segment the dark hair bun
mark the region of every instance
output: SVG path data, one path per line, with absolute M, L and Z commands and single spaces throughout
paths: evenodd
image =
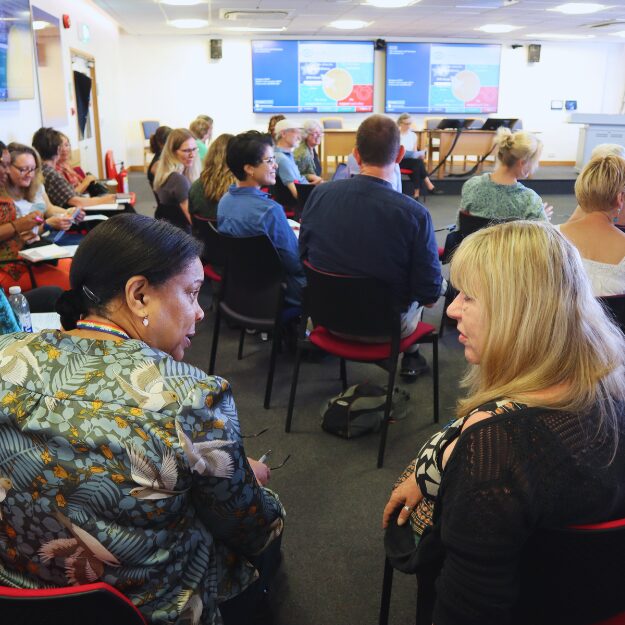
M 62 327 L 66 330 L 71 330 L 76 328 L 76 324 L 82 315 L 88 312 L 82 292 L 72 289 L 63 292 L 57 300 L 55 306 L 56 312 L 60 315 Z

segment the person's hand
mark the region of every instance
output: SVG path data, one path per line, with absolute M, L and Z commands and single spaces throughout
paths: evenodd
M 28 230 L 31 231 L 36 227 L 40 226 L 43 222 L 43 217 L 41 211 L 34 211 L 26 215 L 15 220 L 15 226 L 17 231 L 20 235 Z
M 247 459 L 257 480 L 262 486 L 266 486 L 269 481 L 270 477 L 270 468 L 265 464 L 253 459 L 248 457 Z
M 413 473 L 397 487 L 392 493 L 384 509 L 383 516 L 383 528 L 387 527 L 392 514 L 397 508 L 402 507 L 398 519 L 398 525 L 403 525 L 408 519 L 412 511 L 421 500 L 423 496 Z
M 71 227 L 72 223 L 72 219 L 69 213 L 60 214 L 54 215 L 46 219 L 46 224 L 52 228 L 56 230 L 62 230 L 66 231 Z
M 551 221 L 551 219 L 553 215 L 554 209 L 552 205 L 550 205 L 546 202 L 543 203 L 543 208 L 548 220 Z
M 98 203 L 116 203 L 116 201 L 117 197 L 115 193 L 111 193 L 113 194 L 108 194 L 97 197 L 101 201 Z
M 40 236 L 31 230 L 26 230 L 18 233 L 19 236 L 25 244 L 33 243 L 40 240 Z
M 81 208 L 77 213 L 76 208 L 72 208 L 68 209 L 68 214 L 70 218 L 73 218 L 73 222 L 75 223 L 79 223 L 83 221 L 86 215 L 85 211 Z M 74 218 L 73 216 L 76 212 L 76 216 Z

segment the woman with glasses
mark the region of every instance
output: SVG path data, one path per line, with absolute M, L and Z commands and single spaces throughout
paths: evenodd
M 0 286 L 7 290 L 11 286 L 16 285 L 21 287 L 23 292 L 34 288 L 27 266 L 24 262 L 6 262 L 19 260 L 19 252 L 27 243 L 32 242 L 38 238 L 38 231 L 44 220 L 42 212 L 37 209 L 20 217 L 17 211 L 15 203 L 6 190 L 9 169 L 11 168 L 11 156 L 5 144 L 0 141 Z M 38 286 L 59 286 L 63 288 L 68 288 L 69 282 L 69 268 L 71 263 L 70 259 L 61 259 L 56 266 L 43 263 L 32 265 L 31 269 Z
M 199 171 L 199 162 L 197 158 L 197 146 L 194 136 L 186 129 L 180 128 L 173 130 L 168 136 L 157 166 L 154 182 L 154 191 L 158 201 L 155 218 L 167 220 L 186 231 L 191 232 L 191 219 L 189 211 L 189 193 L 191 185 L 198 177 Z
M 10 162 L 6 184 L 6 190 L 15 203 L 18 216 L 22 217 L 33 211 L 39 211 L 43 214 L 44 220 L 37 234 L 42 235 L 52 242 L 67 245 L 77 244 L 83 237 L 78 234 L 59 236 L 60 231 L 66 232 L 76 223 L 84 220 L 85 213 L 80 209 L 64 209 L 53 205 L 50 201 L 42 184 L 43 180 L 39 156 L 33 148 L 15 143 L 9 144 Z
M 300 144 L 294 149 L 293 156 L 296 164 L 301 174 L 305 176 L 309 183 L 316 185 L 324 181 L 321 176 L 322 168 L 316 149 L 320 145 L 323 134 L 323 127 L 315 120 L 306 120 L 303 125 L 303 138 Z

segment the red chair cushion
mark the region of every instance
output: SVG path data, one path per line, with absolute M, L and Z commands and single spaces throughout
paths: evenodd
M 209 280 L 216 282 L 222 282 L 222 276 L 218 274 L 210 264 L 203 265 L 204 276 Z
M 413 173 L 414 173 L 412 169 L 400 168 L 400 172 L 401 174 L 405 174 L 409 175 Z
M 444 247 L 438 247 L 438 252 L 439 260 L 443 257 L 444 253 Z
M 592 625 L 625 625 L 625 611 L 612 617 L 606 620 L 604 620 Z
M 346 359 L 370 362 L 381 360 L 390 357 L 391 347 L 390 343 L 366 343 L 343 338 L 332 333 L 322 326 L 317 326 L 309 335 L 310 342 L 327 352 Z M 421 338 L 435 331 L 435 326 L 426 323 L 420 322 L 413 333 L 400 341 L 400 352 L 404 352 L 409 347 Z

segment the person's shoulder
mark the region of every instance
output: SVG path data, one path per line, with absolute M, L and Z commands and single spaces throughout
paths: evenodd
M 487 172 L 486 174 L 477 175 L 472 177 L 465 181 L 462 187 L 463 192 L 472 190 L 478 187 L 486 185 L 490 182 L 490 178 Z

